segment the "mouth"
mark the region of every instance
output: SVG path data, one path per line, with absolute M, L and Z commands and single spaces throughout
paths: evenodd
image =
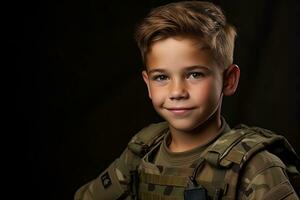
M 184 115 L 188 113 L 192 110 L 193 110 L 193 108 L 179 107 L 176 107 L 172 108 L 166 108 L 167 110 L 175 115 Z

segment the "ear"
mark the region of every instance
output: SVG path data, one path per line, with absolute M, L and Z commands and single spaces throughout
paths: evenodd
M 144 70 L 143 69 L 142 74 L 143 79 L 147 86 L 148 91 L 148 95 L 151 100 L 151 94 L 150 90 L 149 79 L 148 74 L 146 70 Z
M 235 92 L 238 86 L 240 75 L 240 70 L 238 66 L 233 64 L 232 63 L 224 72 L 223 82 L 224 80 L 223 91 L 224 95 L 229 96 L 233 95 Z

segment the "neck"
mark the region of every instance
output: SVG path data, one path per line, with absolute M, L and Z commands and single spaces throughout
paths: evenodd
M 205 145 L 206 144 L 213 140 L 217 135 L 221 127 L 221 118 L 220 109 L 218 109 L 213 115 L 202 124 L 200 125 L 195 129 L 189 132 L 177 130 L 171 127 L 170 126 L 171 136 L 171 142 L 169 146 L 170 151 L 175 152 L 181 152 L 190 150 L 199 146 Z

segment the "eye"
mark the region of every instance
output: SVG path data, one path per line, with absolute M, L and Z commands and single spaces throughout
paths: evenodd
M 198 79 L 204 76 L 204 73 L 200 72 L 192 72 L 188 74 L 187 77 L 187 78 Z
M 154 75 L 152 78 L 152 80 L 157 81 L 164 81 L 168 79 L 169 78 L 165 75 L 159 74 L 161 75 Z

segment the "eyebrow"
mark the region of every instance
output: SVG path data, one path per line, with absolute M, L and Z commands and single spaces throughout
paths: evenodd
M 192 65 L 194 66 L 190 66 L 184 67 L 184 71 L 192 71 L 198 69 L 211 70 L 209 69 L 210 67 L 202 65 Z M 160 73 L 166 72 L 166 70 L 165 69 L 157 68 L 155 69 L 148 70 L 148 72 L 149 74 L 157 72 Z

